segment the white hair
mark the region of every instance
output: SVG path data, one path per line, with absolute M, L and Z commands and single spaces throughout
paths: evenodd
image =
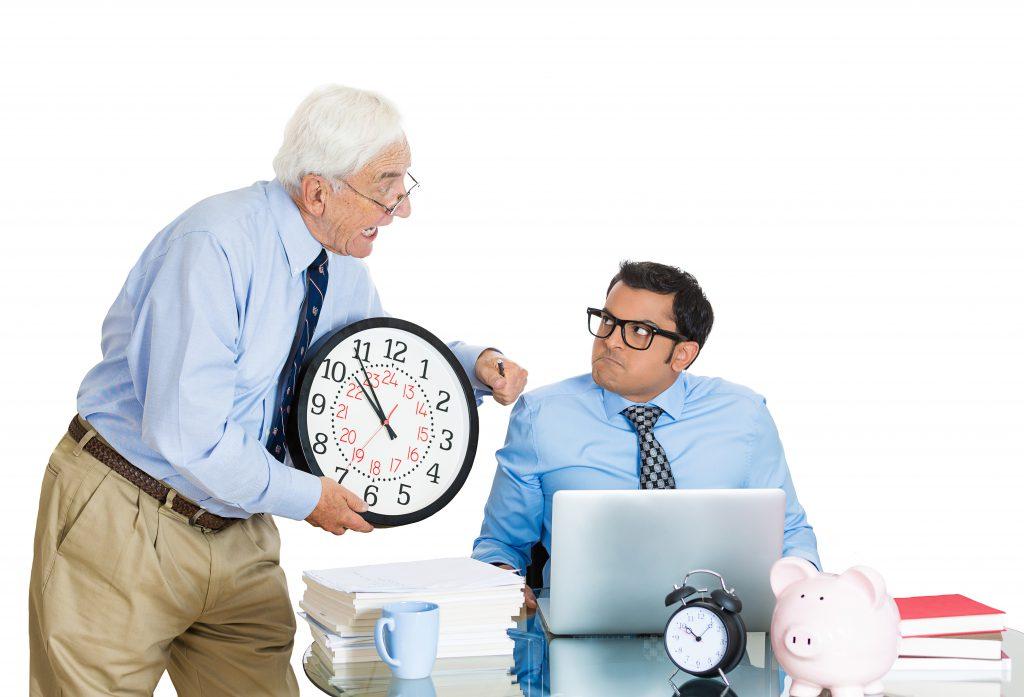
M 329 85 L 317 89 L 302 101 L 286 126 L 282 145 L 273 162 L 273 167 L 279 181 L 290 191 L 296 190 L 305 174 L 314 173 L 332 180 L 350 175 L 357 171 L 386 147 L 400 141 L 404 137 L 399 113 L 392 103 L 377 93 L 338 85 Z

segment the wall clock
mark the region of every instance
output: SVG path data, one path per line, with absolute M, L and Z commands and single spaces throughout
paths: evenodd
M 296 466 L 319 476 L 329 476 L 364 498 L 369 508 L 362 516 L 374 526 L 387 527 L 404 525 L 423 520 L 446 506 L 464 485 L 474 459 L 478 437 L 477 404 L 468 377 L 450 349 L 429 331 L 409 321 L 383 317 L 360 320 L 322 338 L 310 350 L 298 381 L 287 434 L 290 455 Z

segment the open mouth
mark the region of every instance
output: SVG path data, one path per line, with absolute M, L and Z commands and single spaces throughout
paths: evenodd
M 362 231 L 362 235 L 366 238 L 372 240 L 376 237 L 378 232 L 378 228 L 376 226 L 371 228 L 367 228 Z

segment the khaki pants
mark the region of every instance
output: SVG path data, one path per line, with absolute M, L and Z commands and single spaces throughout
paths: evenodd
M 289 664 L 296 625 L 279 559 L 280 537 L 270 515 L 256 515 L 213 534 L 196 527 L 85 452 L 66 434 L 54 451 L 44 473 L 36 530 L 29 597 L 31 695 L 151 695 L 166 668 L 180 696 L 256 695 L 298 695 L 298 686 Z

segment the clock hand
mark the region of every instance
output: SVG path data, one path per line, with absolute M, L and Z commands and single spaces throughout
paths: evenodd
M 393 440 L 397 438 L 397 435 L 388 422 L 388 420 L 385 416 L 378 397 L 372 385 L 372 381 L 369 378 L 361 357 L 355 355 L 366 378 L 366 384 L 370 391 L 368 395 L 360 382 L 360 387 L 369 402 L 371 393 L 374 401 L 372 405 L 383 426 L 387 429 L 389 437 Z
M 391 440 L 395 440 L 397 438 L 397 434 L 393 429 L 390 424 L 390 420 L 391 416 L 397 408 L 398 404 L 396 404 L 389 413 L 382 423 L 383 426 L 386 430 Z
M 711 625 L 709 622 L 709 624 L 705 629 L 700 635 L 701 638 L 705 632 L 706 633 L 711 627 Z
M 362 447 L 361 449 L 364 450 L 385 425 L 382 424 L 371 436 Z M 388 415 L 387 420 L 389 420 L 391 416 L 397 408 L 398 405 L 396 404 Z
M 357 385 L 360 389 L 365 397 L 368 404 L 381 421 L 382 425 L 385 419 L 381 409 L 366 390 L 360 381 L 356 378 Z
M 700 639 L 699 638 L 692 630 L 689 626 L 684 625 L 685 632 L 688 633 L 696 639 Z
M 378 398 L 370 380 L 364 364 L 361 358 L 357 355 L 356 357 L 362 371 L 366 380 L 365 386 L 370 387 L 370 394 L 367 393 L 362 383 L 360 383 L 360 387 L 364 394 L 370 402 L 378 416 L 383 420 L 383 411 Z
M 389 434 L 389 436 L 393 441 L 397 436 L 388 423 L 390 417 L 385 417 L 382 410 L 374 401 L 364 388 L 360 381 L 356 378 L 357 384 L 364 395 L 368 404 L 381 422 L 381 426 L 378 431 L 382 428 L 387 427 Z

